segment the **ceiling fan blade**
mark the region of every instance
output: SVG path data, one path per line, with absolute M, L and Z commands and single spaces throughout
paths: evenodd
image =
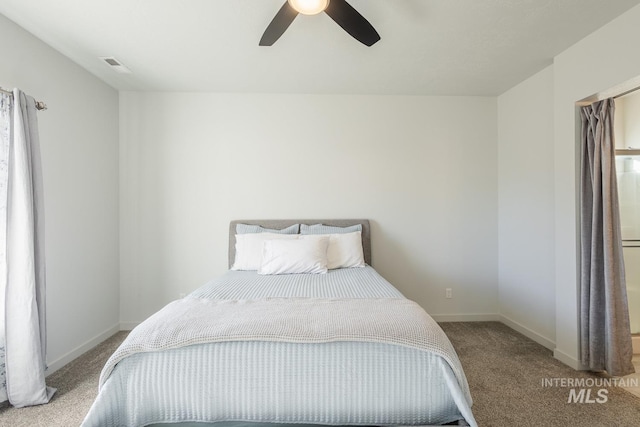
M 331 0 L 325 12 L 339 25 L 348 33 L 356 39 L 367 46 L 371 46 L 380 40 L 380 36 L 375 29 L 363 16 L 344 0 Z
M 271 46 L 278 40 L 294 20 L 299 13 L 291 7 L 289 5 L 287 1 L 283 5 L 266 29 L 259 43 L 260 46 Z

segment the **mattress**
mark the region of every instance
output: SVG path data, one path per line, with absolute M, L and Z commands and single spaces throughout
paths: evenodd
M 353 340 L 309 343 L 261 340 L 235 341 L 190 344 L 168 349 L 136 352 L 116 361 L 108 372 L 104 372 L 98 396 L 82 425 L 87 426 L 142 426 L 155 424 L 198 422 L 225 425 L 232 423 L 320 424 L 327 425 L 422 425 L 443 424 L 463 419 L 471 425 L 475 425 L 471 409 L 471 399 L 466 381 L 456 368 L 457 356 L 452 363 L 436 353 L 401 345 Z M 187 299 L 219 301 L 257 301 L 273 299 L 325 299 L 390 301 L 404 298 L 401 293 L 380 276 L 372 267 L 334 270 L 322 275 L 298 275 L 260 276 L 254 272 L 231 271 L 194 291 Z

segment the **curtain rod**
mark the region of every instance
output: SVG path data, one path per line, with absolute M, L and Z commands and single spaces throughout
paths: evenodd
M 47 106 L 44 102 L 40 101 L 36 101 L 35 104 L 37 110 L 47 110 Z M 0 92 L 8 95 L 13 96 L 13 92 L 0 87 Z

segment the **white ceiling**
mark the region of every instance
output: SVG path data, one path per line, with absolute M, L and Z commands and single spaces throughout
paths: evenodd
M 282 38 L 272 47 L 259 47 L 258 42 L 263 32 L 285 0 L 0 0 L 0 12 L 112 86 L 121 90 L 365 94 L 464 95 L 498 95 L 551 63 L 554 56 L 637 4 L 640 0 L 348 0 L 352 5 L 373 24 L 383 38 L 370 49 L 353 39 L 324 14 L 313 16 L 298 16 Z M 116 74 L 100 60 L 100 56 L 114 56 L 133 71 L 131 75 Z

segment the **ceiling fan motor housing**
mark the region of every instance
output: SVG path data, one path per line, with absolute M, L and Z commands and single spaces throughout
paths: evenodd
M 318 14 L 322 12 L 328 7 L 330 0 L 287 0 L 290 6 L 294 9 L 299 13 L 306 15 L 313 15 Z

